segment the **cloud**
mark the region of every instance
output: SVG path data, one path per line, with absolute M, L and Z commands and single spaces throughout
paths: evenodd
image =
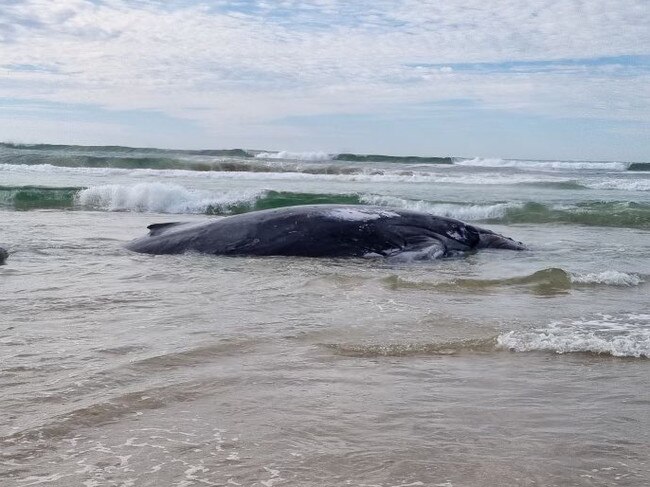
M 472 0 L 444 2 L 421 0 L 362 0 L 355 2 L 333 0 L 237 1 L 199 2 L 184 1 L 70 0 L 0 1 L 0 97 L 32 101 L 95 105 L 110 110 L 155 110 L 183 120 L 194 120 L 213 133 L 243 133 L 286 118 L 335 114 L 388 114 L 395 110 L 413 110 L 413 117 L 422 115 L 416 107 L 451 99 L 467 99 L 478 107 L 546 116 L 642 121 L 650 119 L 650 28 L 650 11 L 645 0 L 619 0 L 615 5 L 605 0 L 541 0 L 533 5 L 516 0 Z

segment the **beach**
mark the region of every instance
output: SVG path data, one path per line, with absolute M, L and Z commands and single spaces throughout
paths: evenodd
M 0 274 L 0 485 L 106 486 L 293 485 L 419 486 L 512 485 L 636 486 L 650 484 L 650 376 L 648 372 L 650 352 L 650 174 L 648 164 L 619 161 L 540 161 L 476 158 L 337 158 L 335 154 L 255 151 L 210 152 L 113 147 L 1 145 L 0 150 L 0 243 L 10 254 Z M 228 257 L 193 254 L 150 256 L 127 251 L 124 244 L 147 233 L 147 224 L 175 221 L 202 221 L 265 208 L 318 203 L 374 205 L 427 212 L 486 227 L 525 243 L 529 250 L 518 252 L 491 249 L 444 259 L 403 263 L 372 259 L 317 259 L 286 257 Z

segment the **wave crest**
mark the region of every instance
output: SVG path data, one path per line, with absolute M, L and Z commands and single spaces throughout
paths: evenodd
M 289 160 L 312 161 L 327 161 L 332 160 L 332 156 L 328 153 L 316 151 L 310 152 L 300 152 L 280 151 L 278 152 L 262 152 L 255 155 L 255 158 L 262 159 L 280 159 Z
M 430 213 L 441 216 L 463 220 L 482 220 L 503 218 L 509 208 L 523 206 L 522 204 L 514 203 L 498 203 L 481 205 L 471 204 L 432 202 L 420 200 L 411 200 L 397 197 L 378 195 L 362 195 L 359 200 L 365 204 L 383 206 L 387 206 Z
M 189 189 L 175 184 L 155 183 L 142 183 L 131 186 L 115 184 L 89 187 L 78 191 L 74 202 L 76 206 L 107 211 L 155 212 L 160 213 L 225 215 L 250 211 L 298 205 L 317 204 L 349 204 L 356 205 L 360 203 L 358 196 L 353 194 L 326 194 L 272 191 L 265 189 L 259 190 L 216 192 Z M 0 186 L 0 205 L 2 202 L 2 192 Z
M 650 315 L 629 314 L 617 317 L 605 315 L 589 320 L 559 321 L 553 322 L 544 328 L 527 331 L 511 331 L 497 336 L 497 346 L 516 352 L 529 352 L 533 351 L 552 352 L 560 354 L 571 353 L 587 353 L 609 355 L 616 357 L 650 358 Z
M 608 179 L 608 180 L 585 183 L 585 187 L 592 189 L 609 190 L 634 191 L 650 191 L 650 179 L 636 179 L 632 180 L 626 179 Z
M 457 160 L 454 164 L 462 166 L 502 168 L 507 167 L 536 170 L 596 170 L 623 171 L 627 170 L 629 163 L 617 162 L 568 161 L 545 161 L 523 160 L 517 160 L 494 158 L 475 158 L 471 159 Z
M 382 284 L 391 289 L 411 289 L 474 293 L 481 292 L 490 292 L 499 288 L 516 287 L 541 296 L 547 296 L 566 293 L 575 288 L 598 285 L 609 286 L 630 287 L 640 285 L 645 282 L 641 276 L 617 271 L 607 271 L 599 273 L 583 274 L 572 273 L 560 268 L 546 268 L 527 275 L 494 279 L 473 279 L 461 278 L 448 281 L 435 281 L 407 279 L 396 275 L 389 276 L 382 279 Z
M 190 190 L 175 184 L 153 183 L 141 183 L 131 186 L 115 184 L 96 186 L 81 190 L 76 197 L 77 203 L 81 206 L 111 211 L 126 211 L 172 213 L 213 213 L 237 205 L 247 204 L 251 205 L 265 192 L 261 191 L 237 192 L 229 192 L 218 194 L 195 190 Z
M 578 284 L 603 284 L 613 286 L 619 286 L 626 287 L 637 286 L 645 282 L 643 278 L 636 274 L 630 274 L 611 270 L 598 273 L 576 274 L 571 274 L 571 282 Z

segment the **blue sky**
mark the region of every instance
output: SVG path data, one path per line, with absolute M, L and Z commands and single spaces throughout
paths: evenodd
M 281 0 L 277 1 L 107 0 L 0 0 L 0 141 L 103 144 L 191 148 L 250 148 L 279 150 L 562 159 L 650 160 L 650 3 L 646 0 L 537 0 L 470 0 L 445 2 L 421 0 Z

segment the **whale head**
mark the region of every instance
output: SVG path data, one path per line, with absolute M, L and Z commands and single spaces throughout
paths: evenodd
M 512 250 L 527 250 L 527 247 L 523 243 L 496 233 L 492 231 L 481 228 L 475 227 L 479 234 L 479 241 L 476 247 L 477 249 L 490 248 Z

